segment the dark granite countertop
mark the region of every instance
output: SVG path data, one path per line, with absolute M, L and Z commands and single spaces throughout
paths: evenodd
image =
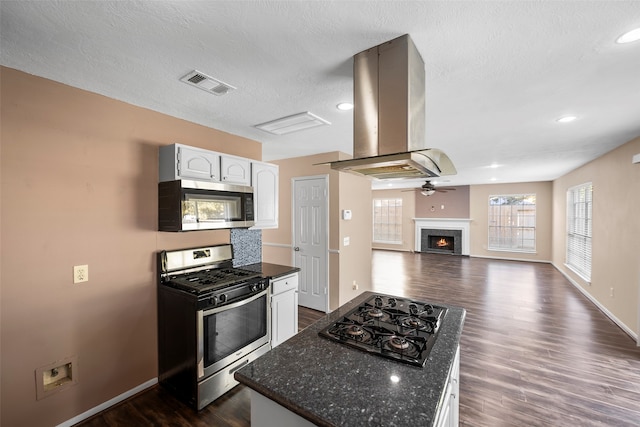
M 445 305 L 435 301 L 426 301 L 449 309 L 441 325 L 438 336 L 424 368 L 412 366 L 347 347 L 319 336 L 318 332 L 375 293 L 365 292 L 235 373 L 237 380 L 293 412 L 320 426 L 432 426 L 442 406 L 449 373 L 458 346 L 466 312 L 463 308 Z M 401 380 L 395 384 L 389 379 L 393 374 Z
M 289 274 L 300 271 L 300 268 L 296 267 L 288 266 L 284 265 L 267 263 L 262 262 L 258 263 L 240 266 L 239 268 L 256 272 L 260 273 L 264 278 L 274 279 Z

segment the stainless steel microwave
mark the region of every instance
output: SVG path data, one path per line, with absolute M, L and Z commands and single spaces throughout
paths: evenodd
M 254 204 L 253 187 L 246 186 L 190 180 L 177 180 L 158 183 L 158 221 L 159 231 L 169 231 L 173 232 L 231 228 L 247 228 L 254 225 Z

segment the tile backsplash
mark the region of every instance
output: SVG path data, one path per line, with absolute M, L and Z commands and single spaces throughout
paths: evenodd
M 234 228 L 230 230 L 230 239 L 234 253 L 233 266 L 236 267 L 262 262 L 262 245 L 261 230 L 254 230 L 239 228 Z

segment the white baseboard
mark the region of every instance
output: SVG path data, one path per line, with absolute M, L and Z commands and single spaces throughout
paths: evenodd
M 543 263 L 552 264 L 552 262 L 548 260 L 537 260 L 533 259 L 517 258 L 502 257 L 494 256 L 486 256 L 474 255 L 470 255 L 470 257 L 475 258 L 491 259 L 502 260 L 511 261 L 532 262 Z
M 619 327 L 632 338 L 640 345 L 640 341 L 638 341 L 638 335 L 630 328 L 619 319 L 590 294 L 572 278 L 562 270 L 552 263 L 552 264 L 565 278 L 597 307 L 601 311 L 615 323 Z
M 158 378 L 154 378 L 152 379 L 105 402 L 81 414 L 58 425 L 57 427 L 70 427 L 93 416 L 106 409 L 119 403 L 136 394 L 157 384 L 158 382 Z

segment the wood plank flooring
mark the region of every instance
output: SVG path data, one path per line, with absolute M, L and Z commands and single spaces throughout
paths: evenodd
M 603 314 L 550 265 L 431 254 L 373 251 L 373 289 L 378 292 L 461 306 L 468 310 L 461 345 L 460 426 L 525 426 L 640 426 L 640 351 L 633 340 Z M 183 405 L 159 387 L 154 387 L 80 424 L 84 426 L 250 426 L 250 405 L 248 388 L 239 386 L 198 413 Z M 299 328 L 305 327 L 325 314 L 299 307 Z

